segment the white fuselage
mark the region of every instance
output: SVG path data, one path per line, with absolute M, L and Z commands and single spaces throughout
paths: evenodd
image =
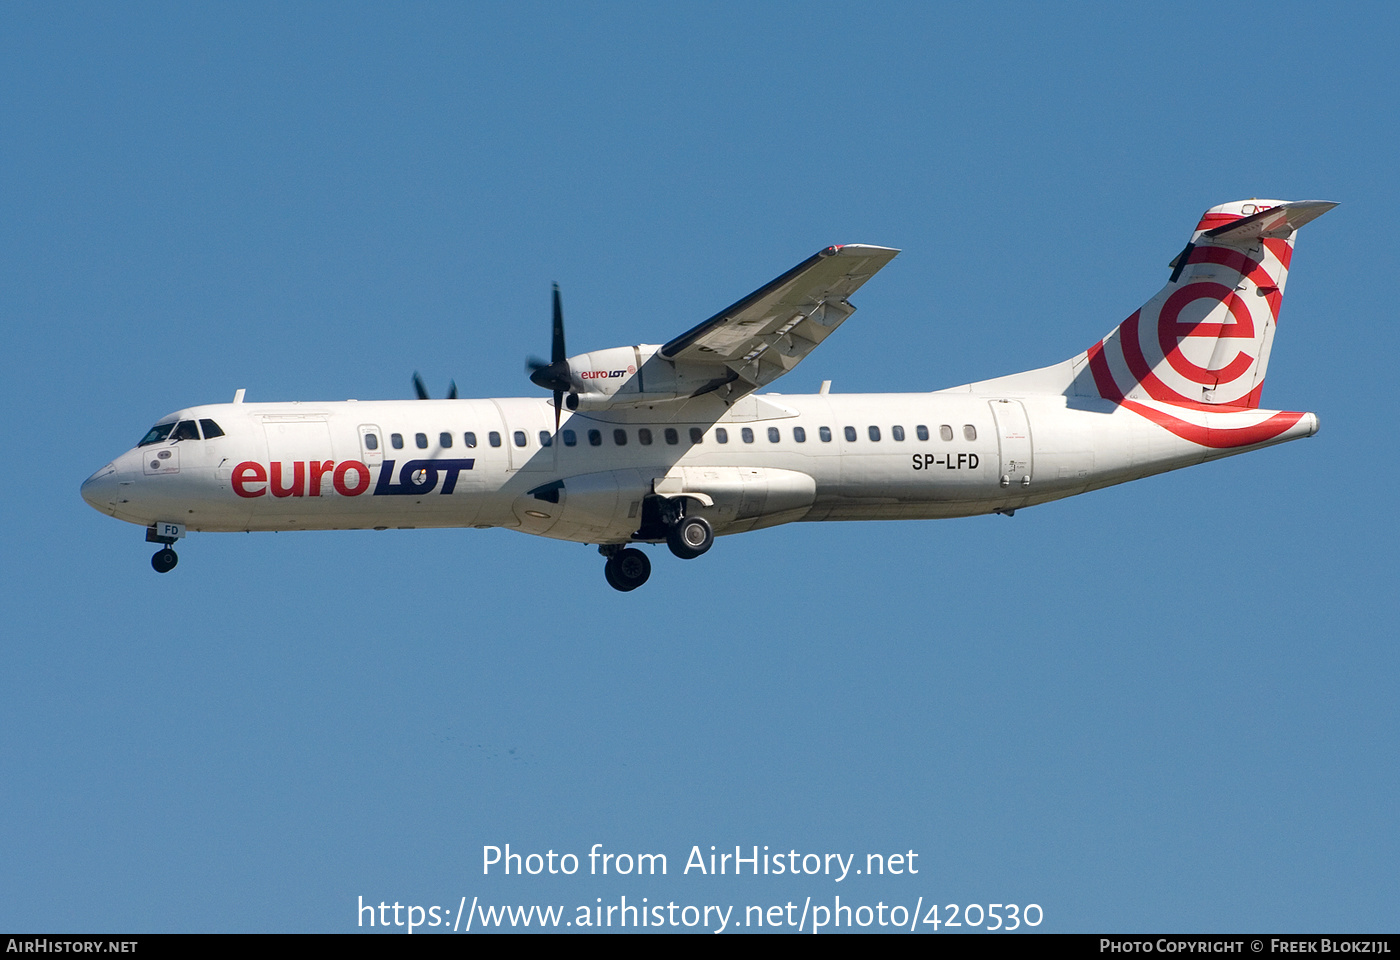
M 457 527 L 497 527 L 585 543 L 618 544 L 638 539 L 646 499 L 682 497 L 722 535 L 793 521 L 940 518 L 1005 512 L 1315 433 L 1318 420 L 1311 413 L 1260 441 L 1215 448 L 1186 439 L 1113 401 L 1058 395 L 992 396 L 962 392 L 912 394 L 748 396 L 726 408 L 714 401 L 569 413 L 555 432 L 554 407 L 545 399 L 219 404 L 184 409 L 161 422 L 213 420 L 223 436 L 148 443 L 123 454 L 84 483 L 84 499 L 105 513 L 136 524 L 177 523 L 195 531 Z M 1273 410 L 1189 413 L 1201 429 L 1249 426 L 1270 420 Z

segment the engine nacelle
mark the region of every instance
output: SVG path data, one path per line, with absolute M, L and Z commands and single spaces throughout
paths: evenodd
M 638 345 L 589 352 L 568 358 L 569 378 L 577 394 L 578 406 L 585 409 L 622 404 L 643 404 L 685 399 L 713 390 L 734 378 L 725 366 L 713 364 L 678 364 L 659 356 L 660 345 Z

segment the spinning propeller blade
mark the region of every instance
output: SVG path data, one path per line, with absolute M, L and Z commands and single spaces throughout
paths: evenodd
M 422 378 L 418 372 L 415 372 L 413 376 L 413 385 L 417 398 L 421 400 L 426 400 L 430 399 L 430 395 Z M 458 399 L 458 394 L 457 387 L 454 380 L 450 382 L 446 398 L 450 400 Z

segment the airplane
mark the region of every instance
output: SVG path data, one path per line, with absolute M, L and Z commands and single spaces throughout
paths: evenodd
M 552 359 L 527 361 L 531 381 L 550 398 L 457 399 L 432 400 L 415 373 L 417 400 L 250 403 L 240 388 L 231 403 L 187 407 L 160 419 L 140 441 L 82 483 L 82 497 L 99 512 L 145 527 L 155 571 L 170 572 L 179 560 L 172 546 L 188 532 L 496 527 L 599 546 L 607 582 L 618 591 L 633 591 L 650 577 L 651 561 L 638 544 L 666 544 L 677 558 L 696 559 L 719 537 L 796 521 L 927 519 L 1000 514 L 1315 434 L 1316 414 L 1260 409 L 1260 398 L 1298 228 L 1336 206 L 1332 202 L 1253 200 L 1215 205 L 1201 217 L 1159 293 L 1089 349 L 1052 366 L 929 392 L 888 394 L 815 394 L 758 393 L 792 369 L 855 311 L 849 297 L 898 254 L 894 248 L 856 244 L 828 247 L 671 341 L 567 355 L 559 288 L 553 288 Z

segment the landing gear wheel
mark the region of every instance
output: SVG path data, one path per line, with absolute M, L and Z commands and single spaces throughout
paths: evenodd
M 705 553 L 712 545 L 714 538 L 713 530 L 704 518 L 697 516 L 683 518 L 668 531 L 667 542 L 672 554 L 683 559 L 693 559 Z
M 624 592 L 634 590 L 646 582 L 651 572 L 651 564 L 645 553 L 634 548 L 626 548 L 609 558 L 605 565 L 604 571 L 606 580 L 614 589 Z
M 154 570 L 159 573 L 166 573 L 174 569 L 178 562 L 178 556 L 174 550 L 167 547 L 154 554 L 151 560 L 151 564 Z

